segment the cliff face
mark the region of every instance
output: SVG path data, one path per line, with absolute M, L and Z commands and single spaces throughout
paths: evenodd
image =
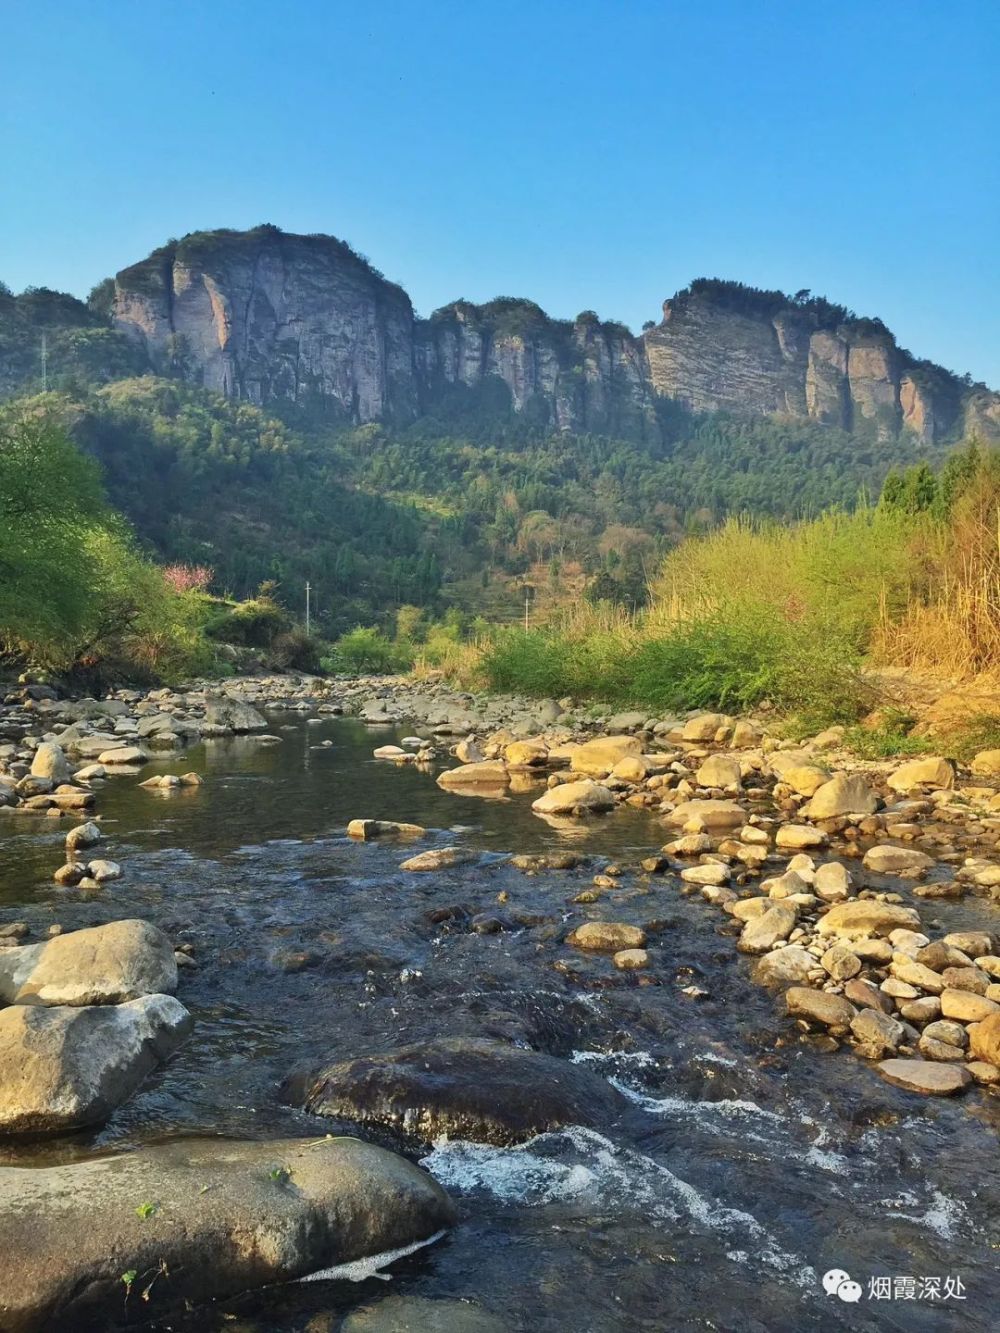
M 258 403 L 318 401 L 340 409 L 349 419 L 362 422 L 413 414 L 415 400 L 412 366 L 413 313 L 409 298 L 341 243 L 329 237 L 286 235 L 270 227 L 244 233 L 202 233 L 170 246 L 116 276 L 114 323 L 144 345 L 153 367 L 162 373 L 173 373 L 226 395 Z
M 906 429 L 927 443 L 972 429 L 988 439 L 1000 438 L 1000 396 L 905 354 L 879 320 L 862 320 L 827 302 L 703 279 L 663 304 L 663 321 L 639 337 L 588 312 L 573 322 L 554 320 L 529 301 L 502 299 L 478 306 L 460 300 L 417 322 L 408 297 L 341 242 L 324 236 L 294 236 L 263 226 L 249 232 L 198 233 L 171 244 L 116 276 L 113 320 L 158 372 L 179 375 L 227 395 L 266 405 L 287 401 L 332 407 L 350 421 L 403 420 L 434 409 L 455 385 L 479 393 L 505 385 L 509 406 L 559 430 L 617 435 L 634 439 L 657 439 L 657 400 L 676 399 L 696 411 L 724 410 L 755 415 L 780 413 L 852 430 L 863 427 L 887 439 Z

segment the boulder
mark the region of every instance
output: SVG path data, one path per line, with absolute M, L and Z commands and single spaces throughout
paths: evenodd
M 871 936 L 884 936 L 899 928 L 916 928 L 920 925 L 919 917 L 914 909 L 873 899 L 854 899 L 833 905 L 819 921 L 818 930 L 821 935 L 831 935 L 851 939 L 861 939 Z
M 545 765 L 548 757 L 548 747 L 538 738 L 512 742 L 505 748 L 504 757 L 507 763 L 516 766 L 538 766 Z
M 973 1024 L 968 1028 L 970 1053 L 976 1059 L 993 1065 L 1000 1068 L 1000 1013 L 995 1013 Z
M 98 757 L 98 763 L 104 767 L 127 766 L 132 767 L 145 764 L 149 758 L 148 752 L 137 746 L 120 746 L 103 752 Z
M 1000 750 L 993 749 L 981 751 L 975 755 L 970 766 L 972 774 L 979 776 L 1000 776 Z
M 805 983 L 818 964 L 816 958 L 804 948 L 797 945 L 787 945 L 781 948 L 775 948 L 761 957 L 756 967 L 756 977 L 763 985 L 785 986 Z
M 618 735 L 598 737 L 576 747 L 570 758 L 570 768 L 574 772 L 595 777 L 606 777 L 619 761 L 627 757 L 639 757 L 642 753 L 642 746 L 640 740 L 633 736 Z
M 350 821 L 347 827 L 347 835 L 358 840 L 370 840 L 386 835 L 393 835 L 416 838 L 424 835 L 426 831 L 422 826 L 401 822 L 359 818 Z
M 532 810 L 540 814 L 572 814 L 595 812 L 611 809 L 615 804 L 614 795 L 608 788 L 589 779 L 561 784 L 549 789 L 532 803 Z
M 801 986 L 793 986 L 786 991 L 785 996 L 788 1015 L 799 1017 L 831 1027 L 838 1028 L 849 1027 L 857 1012 L 852 1004 L 842 996 Z
M 501 761 L 468 762 L 457 768 L 444 771 L 437 778 L 438 785 L 444 788 L 462 788 L 474 786 L 505 787 L 510 784 L 510 777 L 505 763 Z
M 739 791 L 742 784 L 742 772 L 739 760 L 729 755 L 717 754 L 709 756 L 701 765 L 694 777 L 700 787 L 721 789 L 725 791 Z
M 912 874 L 923 873 L 935 864 L 932 857 L 916 849 L 904 848 L 887 844 L 880 844 L 869 848 L 863 859 L 863 866 L 874 873 L 893 874 L 907 873 Z
M 795 927 L 797 919 L 797 912 L 795 908 L 780 901 L 775 901 L 764 911 L 746 922 L 738 942 L 738 948 L 741 952 L 753 954 L 764 954 L 774 947 L 780 941 L 786 939 Z
M 71 854 L 80 849 L 85 849 L 96 845 L 102 840 L 102 834 L 98 825 L 91 821 L 77 826 L 68 831 L 65 841 L 67 851 Z
M 59 744 L 52 742 L 42 742 L 36 747 L 32 760 L 30 772 L 33 777 L 49 778 L 57 783 L 68 782 L 71 777 L 70 768 L 64 752 Z
M 704 713 L 691 718 L 685 723 L 682 733 L 682 740 L 696 742 L 713 741 L 721 730 L 732 725 L 732 719 L 727 715 L 715 713 Z
M 625 1098 L 593 1071 L 545 1054 L 489 1039 L 457 1037 L 416 1044 L 377 1055 L 329 1064 L 314 1073 L 292 1075 L 283 1088 L 286 1099 L 314 1114 L 356 1124 L 381 1125 L 429 1142 L 443 1135 L 506 1146 L 569 1124 L 604 1126 L 624 1108 Z
M 11 1134 L 63 1132 L 103 1122 L 120 1103 L 128 1098 L 147 1074 L 174 1051 L 192 1027 L 189 1013 L 175 998 L 165 995 L 151 995 L 116 1006 L 54 1007 L 15 1005 L 0 1011 L 0 1133 Z M 0 1311 L 5 1290 L 0 1282 Z
M 444 1191 L 425 1171 L 394 1154 L 357 1140 L 312 1138 L 253 1142 L 186 1137 L 126 1152 L 45 1168 L 0 1167 L 0 1326 L 8 1333 L 116 1325 L 132 1316 L 156 1320 L 253 1289 L 299 1278 L 338 1264 L 418 1244 L 454 1223 L 454 1210 Z M 132 1301 L 127 1304 L 123 1275 L 130 1275 Z
M 775 846 L 781 849 L 797 851 L 812 848 L 820 847 L 826 844 L 828 840 L 827 835 L 821 830 L 808 825 L 798 824 L 785 824 L 778 828 L 775 838 Z
M 847 815 L 866 815 L 874 813 L 878 806 L 878 798 L 861 774 L 838 773 L 830 780 L 817 788 L 802 812 L 808 819 L 819 820 L 835 818 Z
M 233 733 L 245 733 L 266 730 L 267 722 L 252 706 L 231 696 L 224 694 L 206 698 L 203 730 L 206 735 Z
M 666 821 L 670 826 L 684 828 L 689 826 L 713 830 L 737 828 L 744 824 L 747 815 L 742 807 L 735 801 L 700 799 L 682 802 L 667 814 Z
M 623 923 L 593 921 L 582 924 L 567 937 L 567 943 L 582 949 L 607 952 L 618 952 L 624 950 L 641 948 L 646 942 L 645 932 L 642 928 Z
M 20 946 L 0 952 L 0 1000 L 6 1004 L 40 1006 L 83 1006 L 116 1004 L 152 994 L 173 992 L 177 986 L 177 970 L 172 943 L 162 931 L 143 920 L 124 920 L 101 926 L 64 933 L 38 944 Z
M 952 1095 L 964 1089 L 971 1081 L 971 1076 L 963 1066 L 912 1059 L 888 1059 L 877 1065 L 878 1073 L 888 1082 L 905 1090 L 925 1095 Z
M 467 864 L 478 860 L 478 854 L 469 848 L 451 847 L 432 849 L 414 856 L 401 863 L 400 869 L 409 872 L 428 872 Z
M 888 1052 L 895 1052 L 903 1041 L 905 1034 L 903 1024 L 889 1015 L 874 1008 L 864 1008 L 851 1021 L 850 1025 L 859 1053 L 870 1059 L 880 1059 Z
M 955 767 L 949 760 L 938 757 L 930 757 L 906 762 L 893 771 L 887 779 L 888 786 L 896 792 L 905 793 L 921 788 L 946 789 L 953 787 L 955 779 Z

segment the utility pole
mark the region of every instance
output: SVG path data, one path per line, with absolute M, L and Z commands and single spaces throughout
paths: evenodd
M 306 596 L 305 625 L 306 635 L 309 636 L 311 632 L 311 584 L 307 579 L 305 587 Z
M 41 335 L 41 352 L 42 374 L 42 386 L 43 392 L 47 391 L 47 334 L 43 331 Z

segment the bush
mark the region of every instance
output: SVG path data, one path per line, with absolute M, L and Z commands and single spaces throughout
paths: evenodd
M 277 638 L 291 631 L 291 620 L 287 613 L 274 599 L 270 592 L 265 591 L 215 615 L 208 624 L 207 631 L 211 638 L 239 646 L 262 649 L 270 649 Z
M 319 641 L 296 628 L 277 634 L 271 643 L 265 658 L 265 664 L 268 669 L 279 671 L 293 670 L 314 673 L 321 671 L 321 649 Z
M 323 659 L 323 668 L 330 671 L 357 674 L 368 672 L 388 673 L 409 669 L 413 664 L 412 651 L 403 645 L 394 643 L 378 630 L 368 627 L 358 627 L 338 639 L 333 646 L 330 657 Z

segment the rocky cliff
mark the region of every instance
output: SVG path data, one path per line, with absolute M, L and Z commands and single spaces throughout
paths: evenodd
M 662 321 L 638 336 L 587 311 L 572 322 L 551 319 L 531 301 L 500 299 L 481 306 L 457 301 L 424 320 L 415 320 L 409 298 L 343 243 L 326 236 L 294 236 L 263 226 L 248 232 L 201 232 L 169 244 L 116 277 L 113 319 L 161 373 L 176 374 L 227 395 L 269 405 L 285 401 L 333 408 L 350 421 L 403 420 L 437 409 L 450 390 L 500 391 L 507 407 L 563 431 L 587 431 L 638 439 L 657 437 L 657 402 L 677 400 L 696 412 L 722 410 L 756 415 L 780 413 L 889 438 L 907 430 L 929 443 L 974 430 L 988 438 L 1000 438 L 1000 396 L 900 350 L 886 326 L 802 293 L 795 297 L 704 279 L 664 303 Z

